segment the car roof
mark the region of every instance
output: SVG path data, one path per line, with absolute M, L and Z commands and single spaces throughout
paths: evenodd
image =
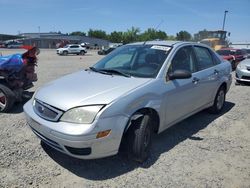
M 154 45 L 163 45 L 176 47 L 184 44 L 193 44 L 207 47 L 209 46 L 200 43 L 194 42 L 177 41 L 172 41 L 162 40 L 156 40 L 152 41 L 139 42 L 128 44 L 129 45 L 141 45 L 145 44 Z
M 79 47 L 79 44 L 66 44 L 69 46 L 74 45 L 78 45 Z
M 222 48 L 219 50 L 232 50 L 233 51 L 240 50 L 242 49 L 234 48 Z

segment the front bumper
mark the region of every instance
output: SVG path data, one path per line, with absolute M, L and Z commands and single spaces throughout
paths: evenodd
M 65 122 L 53 122 L 43 119 L 36 114 L 33 109 L 32 101 L 30 99 L 24 106 L 24 111 L 29 125 L 34 133 L 42 140 L 47 144 L 59 151 L 76 158 L 85 159 L 92 159 L 105 157 L 117 154 L 119 149 L 124 129 L 128 121 L 128 117 L 122 115 L 118 116 L 100 119 L 96 120 L 91 124 L 73 124 Z M 105 137 L 97 139 L 96 137 L 97 133 L 106 130 L 111 130 L 111 132 Z
M 56 53 L 60 55 L 64 52 L 60 50 L 57 50 Z
M 246 69 L 241 69 L 237 68 L 235 72 L 235 78 L 237 81 L 250 82 L 250 71 Z

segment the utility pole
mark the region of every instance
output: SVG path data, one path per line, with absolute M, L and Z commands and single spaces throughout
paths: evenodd
M 230 11 L 225 10 L 224 13 L 223 25 L 222 30 L 224 31 L 225 24 L 226 18 L 226 14 Z

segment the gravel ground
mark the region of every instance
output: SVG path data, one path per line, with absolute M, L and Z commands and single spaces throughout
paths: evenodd
M 60 153 L 53 149 L 40 143 L 40 141 L 32 132 L 26 123 L 22 109 L 22 104 L 16 104 L 15 108 L 8 114 L 0 114 L 0 187 L 124 187 L 220 187 L 250 187 L 250 86 L 235 86 L 233 83 L 227 96 L 225 108 L 221 115 L 211 115 L 204 111 L 197 114 L 175 125 L 161 134 L 154 137 L 152 153 L 149 160 L 142 165 L 129 161 L 123 153 L 115 156 L 97 160 L 81 160 L 72 158 Z M 83 56 L 69 56 L 65 57 L 56 55 L 54 50 L 41 50 L 39 57 L 39 64 L 37 70 L 39 78 L 31 92 L 45 83 L 61 76 L 90 66 L 100 58 L 94 50 Z M 11 54 L 15 52 L 14 50 L 0 50 L 3 55 Z

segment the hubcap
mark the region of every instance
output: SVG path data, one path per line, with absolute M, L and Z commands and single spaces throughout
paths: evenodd
M 5 94 L 1 91 L 0 92 L 0 111 L 2 111 L 6 106 L 6 98 Z
M 220 91 L 217 98 L 217 108 L 219 111 L 222 107 L 224 103 L 225 97 L 224 92 L 225 91 L 221 90 Z

